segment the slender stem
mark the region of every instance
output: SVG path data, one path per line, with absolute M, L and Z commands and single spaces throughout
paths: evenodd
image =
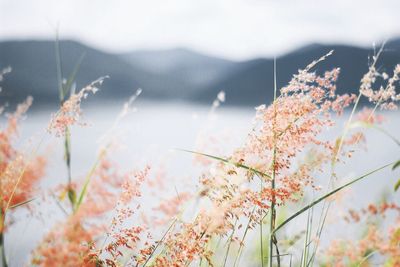
M 354 115 L 360 101 L 362 95 L 361 90 L 360 90 L 356 100 L 349 118 L 347 122 L 343 133 L 340 139 L 338 147 L 336 152 L 332 161 L 332 172 L 334 172 L 334 168 L 342 147 L 343 143 L 344 140 L 347 134 Z M 370 68 L 374 68 L 376 64 L 378 59 L 383 51 L 383 49 L 384 45 L 382 45 L 380 49 L 376 55 L 374 56 L 374 60 Z M 377 103 L 368 118 L 368 120 L 370 119 L 377 107 L 379 103 Z
M 236 256 L 233 266 L 236 267 L 237 262 L 239 264 L 240 259 L 243 249 L 244 245 L 244 241 L 246 237 L 247 233 L 250 228 L 250 222 L 251 224 L 253 213 L 254 215 L 255 208 L 253 208 L 252 212 L 249 217 L 249 220 L 246 227 L 242 238 L 239 247 L 239 249 Z
M 273 195 L 273 198 L 271 202 L 270 224 L 270 228 L 269 245 L 269 266 L 272 267 L 273 265 L 273 248 L 275 241 L 274 239 L 275 235 L 274 236 L 275 222 L 276 217 L 275 208 L 275 198 Z M 271 183 L 271 187 L 273 191 L 275 187 L 275 183 L 274 178 Z
M 270 220 L 270 225 L 269 248 L 269 266 L 272 267 L 273 265 L 273 247 L 275 244 L 277 255 L 277 262 L 280 267 L 280 262 L 279 251 L 275 234 L 274 229 L 275 231 L 276 217 L 276 199 L 274 191 L 275 191 L 276 165 L 277 144 L 276 123 L 277 112 L 276 107 L 277 90 L 276 71 L 276 59 L 274 59 L 274 101 L 273 105 L 274 109 L 273 134 L 273 141 L 274 145 L 273 152 L 272 171 L 271 182 L 271 190 L 272 192 Z
M 0 242 L 1 250 L 0 254 L 1 252 L 1 257 L 2 267 L 6 267 L 8 266 L 7 263 L 5 251 L 4 236 L 4 232 L 1 232 L 0 235 Z
M 238 222 L 238 219 L 236 219 L 234 226 L 234 227 L 231 234 L 229 238 L 228 245 L 225 256 L 224 261 L 223 267 L 227 266 L 226 265 L 227 260 L 229 253 L 232 241 L 235 231 L 237 222 Z
M 332 202 L 328 202 L 328 206 L 326 210 L 326 212 L 324 212 L 325 210 L 326 201 L 324 201 L 322 210 L 318 225 L 316 237 L 317 237 L 317 241 L 314 247 L 313 253 L 309 262 L 307 265 L 308 266 L 313 266 L 315 259 L 319 246 L 319 240 L 321 240 L 322 231 L 326 221 L 329 210 L 331 203 Z
M 311 214 L 309 209 L 308 212 L 307 223 L 306 230 L 304 243 L 302 255 L 301 267 L 306 267 L 306 265 L 308 257 L 308 247 L 309 243 L 310 229 L 310 222 Z
M 57 29 L 56 34 L 55 51 L 56 61 L 57 79 L 59 92 L 59 96 L 60 102 L 63 102 L 65 97 L 63 87 L 62 85 L 63 73 L 61 61 L 61 54 L 60 50 L 59 39 L 58 31 Z
M 263 217 L 260 221 L 260 250 L 261 262 L 261 266 L 264 267 L 264 255 L 263 238 Z M 263 184 L 261 179 L 261 194 L 262 192 L 263 188 Z M 250 219 L 249 222 L 250 224 Z M 247 232 L 247 229 L 246 230 Z
M 67 167 L 68 177 L 68 183 L 70 187 L 72 181 L 71 164 L 71 149 L 70 138 L 71 134 L 69 128 L 67 127 L 65 131 L 65 138 L 64 142 L 65 148 L 65 162 Z
M 72 187 L 71 161 L 71 149 L 70 134 L 70 130 L 67 126 L 65 129 L 64 148 L 64 152 L 65 162 L 67 169 L 67 187 L 68 199 L 70 200 L 72 209 L 74 209 L 75 201 L 75 193 Z M 59 42 L 58 31 L 56 33 L 56 39 L 55 46 L 57 75 L 59 95 L 60 105 L 61 106 L 63 105 L 66 99 L 66 91 L 63 85 L 63 80 L 62 82 L 63 76 L 62 63 L 60 46 Z
M 149 256 L 144 263 L 142 267 L 145 267 L 149 261 L 152 257 L 154 253 L 164 240 L 169 232 L 175 225 L 176 221 L 177 223 L 177 218 L 176 220 L 175 218 L 167 230 L 162 237 L 157 243 L 157 244 L 154 248 Z
M 72 178 L 71 157 L 71 145 L 70 138 L 71 136 L 70 129 L 66 126 L 65 133 L 64 147 L 65 153 L 65 161 L 67 169 L 67 177 L 68 185 L 67 183 L 68 193 L 68 197 L 70 201 L 73 211 L 75 207 L 76 197 L 76 193 L 72 187 Z
M 399 146 L 400 146 L 400 140 L 399 140 L 387 131 L 384 129 L 380 127 L 376 126 L 373 127 L 373 128 L 381 132 L 386 135 L 391 139 Z
M 352 119 L 354 115 L 360 101 L 362 95 L 360 90 L 356 100 L 348 120 L 346 123 L 342 136 L 340 137 L 339 144 L 336 151 L 331 163 L 331 174 L 328 185 L 333 185 L 332 180 L 333 182 L 333 177 L 335 173 L 335 165 L 340 153 L 341 147 L 342 149 L 343 142 L 352 122 Z M 326 218 L 329 212 L 330 206 L 330 202 L 325 211 L 325 206 L 326 200 L 324 200 L 324 204 L 321 213 L 320 221 L 319 222 L 318 238 L 320 238 L 322 231 L 324 227 Z M 375 54 L 374 60 L 370 68 L 375 66 L 378 59 L 380 55 L 383 51 L 383 44 L 380 49 L 376 55 Z M 310 261 L 311 264 L 313 264 L 318 247 L 318 242 L 315 247 L 314 253 Z M 368 122 L 372 116 L 374 112 L 378 106 L 381 99 L 380 99 L 371 112 L 367 120 Z M 389 135 L 389 137 L 393 139 L 397 144 L 399 144 L 396 139 Z M 360 137 L 357 137 L 356 143 L 358 142 Z M 323 220 L 321 224 L 321 219 Z
M 28 159 L 25 163 L 21 171 L 15 184 L 11 193 L 4 209 L 4 210 L 1 211 L 0 215 L 4 213 L 4 217 L 1 219 L 3 220 L 2 223 L 4 223 L 4 218 L 7 211 L 10 207 L 15 193 L 20 183 L 28 165 L 29 165 L 30 159 Z M 41 144 L 42 144 L 43 138 L 41 140 L 35 149 L 30 153 L 31 157 L 34 157 L 36 154 Z M 2 226 L 4 226 L 3 224 Z
M 374 250 L 376 251 L 373 251 L 365 256 L 358 264 L 357 267 L 363 266 L 363 263 L 367 261 L 374 255 L 378 253 L 378 251 Z
M 360 92 L 357 97 L 355 104 L 353 107 L 352 111 L 346 124 L 342 135 L 339 140 L 339 144 L 332 160 L 332 173 L 334 173 L 334 169 L 336 162 L 338 158 L 343 145 L 344 140 L 347 135 L 349 128 L 358 105 L 361 97 L 361 92 Z

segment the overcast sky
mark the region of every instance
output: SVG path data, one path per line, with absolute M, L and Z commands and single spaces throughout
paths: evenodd
M 136 49 L 163 49 L 177 47 L 186 47 L 210 54 L 236 59 L 240 59 L 278 54 L 311 42 L 346 43 L 369 46 L 374 42 L 400 35 L 400 0 L 266 0 L 92 0 L 0 0 L 0 39 L 54 38 L 57 24 L 62 38 L 72 38 L 107 51 L 120 52 Z

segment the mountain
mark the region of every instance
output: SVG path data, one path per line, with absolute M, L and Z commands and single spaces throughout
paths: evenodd
M 142 97 L 151 99 L 182 98 L 190 86 L 170 74 L 160 74 L 149 70 L 140 64 L 131 64 L 124 56 L 102 52 L 74 41 L 60 41 L 61 59 L 64 78 L 68 78 L 79 60 L 83 56 L 76 79 L 77 88 L 81 88 L 100 77 L 106 75 L 111 76 L 104 83 L 94 99 L 120 99 L 129 97 L 136 89 L 140 88 L 144 89 Z M 28 95 L 32 95 L 37 103 L 58 103 L 58 96 L 55 51 L 55 43 L 51 41 L 9 41 L 0 43 L 0 69 L 11 65 L 13 71 L 7 75 L 2 83 L 3 90 L 1 94 L 2 102 L 9 102 L 13 103 L 21 101 Z
M 10 102 L 20 101 L 28 95 L 32 95 L 36 102 L 51 103 L 57 103 L 58 99 L 57 78 L 56 72 L 55 49 L 54 42 L 48 41 L 11 41 L 0 43 L 0 68 L 7 66 L 11 66 L 14 70 L 7 75 L 2 84 L 3 89 L 2 96 L 3 100 L 12 101 Z M 82 55 L 84 56 L 76 81 L 78 87 L 82 87 L 101 76 L 108 75 L 112 77 L 112 79 L 107 80 L 104 85 L 107 89 L 102 91 L 99 95 L 107 96 L 115 93 L 123 95 L 137 86 L 138 82 L 131 74 L 131 66 L 113 55 L 107 54 L 72 41 L 63 41 L 61 44 L 61 54 L 64 77 L 67 78 Z
M 191 90 L 200 87 L 204 87 L 221 78 L 229 74 L 234 68 L 236 62 L 206 55 L 201 54 L 197 52 L 182 48 L 176 48 L 178 49 L 161 50 L 157 51 L 151 50 L 140 50 L 121 55 L 122 58 L 132 65 L 136 66 L 165 79 L 168 77 L 180 82 Z
M 369 49 L 340 45 L 328 45 L 312 44 L 277 58 L 276 60 L 277 68 L 277 81 L 278 89 L 286 85 L 290 80 L 293 74 L 297 73 L 299 69 L 303 68 L 311 62 L 334 49 L 334 54 L 326 60 L 318 64 L 316 68 L 317 73 L 322 73 L 335 67 L 340 67 L 341 71 L 337 84 L 337 93 L 358 93 L 359 84 L 363 75 L 368 69 L 370 58 L 373 54 L 373 50 Z M 236 72 L 233 72 L 228 76 L 221 79 L 212 84 L 191 99 L 202 102 L 210 102 L 220 90 L 226 91 L 228 104 L 239 105 L 256 105 L 271 102 L 273 94 L 273 59 L 256 59 L 239 63 L 243 66 Z M 394 66 L 400 63 L 400 38 L 387 43 L 385 49 L 377 63 L 381 70 L 386 71 L 390 74 Z
M 160 100 L 182 100 L 210 104 L 220 90 L 225 90 L 227 97 L 227 104 L 236 105 L 257 105 L 270 102 L 273 94 L 273 59 L 261 58 L 238 62 L 205 55 L 183 48 L 164 50 L 140 50 L 122 54 L 114 54 L 103 52 L 74 41 L 60 41 L 63 77 L 67 78 L 82 55 L 84 55 L 76 80 L 77 88 L 82 87 L 101 76 L 107 75 L 111 76 L 104 83 L 96 97 L 92 97 L 89 101 L 120 99 L 126 98 L 138 88 L 144 89 L 141 98 Z M 0 41 L 0 69 L 10 65 L 13 69 L 0 84 L 3 89 L 0 102 L 16 103 L 30 94 L 34 97 L 36 103 L 49 104 L 58 102 L 58 97 L 55 54 L 55 45 L 53 41 Z M 279 87 L 284 86 L 299 69 L 333 49 L 335 50 L 333 55 L 317 66 L 316 71 L 321 72 L 339 66 L 341 73 L 338 83 L 338 92 L 356 92 L 361 78 L 367 69 L 369 56 L 374 52 L 370 49 L 341 45 L 331 45 L 311 44 L 277 58 L 277 79 Z M 390 72 L 394 65 L 400 62 L 400 39 L 395 39 L 388 42 L 378 64 L 381 68 Z

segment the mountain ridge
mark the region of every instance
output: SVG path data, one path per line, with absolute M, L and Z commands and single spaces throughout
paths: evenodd
M 68 76 L 83 53 L 84 57 L 77 76 L 77 87 L 80 88 L 101 76 L 109 75 L 111 79 L 107 79 L 95 99 L 120 99 L 128 97 L 138 88 L 144 89 L 141 97 L 152 100 L 179 100 L 210 104 L 221 89 L 226 92 L 228 105 L 257 105 L 271 101 L 273 74 L 273 58 L 258 58 L 242 61 L 234 61 L 207 55 L 184 48 L 161 50 L 138 50 L 130 53 L 116 54 L 101 51 L 72 40 L 62 40 L 60 44 L 64 79 Z M 38 103 L 58 103 L 55 55 L 55 41 L 0 41 L 0 69 L 10 65 L 14 71 L 7 75 L 1 85 L 4 89 L 1 94 L 2 102 L 15 103 L 32 94 Z M 337 66 L 342 69 L 338 84 L 338 93 L 353 93 L 357 90 L 362 74 L 368 69 L 368 59 L 373 53 L 372 49 L 343 45 L 328 45 L 315 43 L 300 48 L 277 58 L 277 78 L 279 87 L 286 84 L 297 70 L 304 67 L 313 60 L 317 59 L 332 49 L 335 50 L 334 54 L 316 67 L 317 73 Z M 392 39 L 385 44 L 385 51 L 377 64 L 389 72 L 395 64 L 400 63 L 400 39 Z

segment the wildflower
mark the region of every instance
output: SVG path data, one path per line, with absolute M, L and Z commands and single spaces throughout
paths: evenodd
M 400 250 L 399 246 L 400 238 L 400 228 L 397 226 L 400 218 L 400 209 L 397 204 L 384 201 L 380 205 L 370 204 L 360 212 L 353 210 L 349 211 L 350 218 L 346 216 L 345 219 L 348 222 L 360 223 L 362 221 L 368 220 L 380 216 L 384 219 L 384 215 L 389 211 L 393 211 L 397 214 L 394 219 L 396 223 L 389 227 L 386 232 L 379 228 L 379 226 L 376 222 L 367 224 L 366 234 L 361 239 L 356 241 L 342 240 L 334 240 L 326 250 L 325 255 L 328 265 L 326 266 L 346 266 L 354 264 L 359 264 L 363 262 L 366 264 L 372 263 L 373 257 L 370 257 L 372 252 L 383 260 L 380 264 L 391 266 L 400 266 Z
M 399 84 L 400 68 L 400 64 L 398 64 L 394 67 L 392 76 L 390 77 L 385 73 L 379 73 L 376 69 L 375 65 L 380 53 L 374 57 L 374 62 L 369 68 L 368 72 L 361 78 L 360 94 L 364 96 L 371 102 L 378 106 L 382 109 L 393 110 L 397 109 L 397 105 L 396 102 L 400 100 L 400 93 L 396 93 L 396 89 Z M 382 77 L 383 81 L 381 86 L 376 90 L 374 90 L 373 86 L 377 81 L 377 77 Z
M 309 186 L 317 190 L 313 177 L 315 172 L 321 171 L 323 165 L 329 162 L 335 148 L 335 143 L 321 139 L 320 135 L 323 130 L 334 125 L 331 116 L 331 110 L 341 115 L 344 108 L 353 103 L 357 96 L 351 95 L 345 95 L 337 96 L 335 83 L 339 74 L 338 68 L 329 71 L 320 76 L 310 70 L 326 56 L 320 59 L 313 62 L 295 75 L 288 85 L 280 90 L 281 94 L 270 106 L 263 105 L 257 108 L 253 128 L 243 145 L 236 149 L 226 158 L 228 163 L 220 162 L 212 164 L 209 170 L 202 174 L 200 180 L 202 187 L 199 194 L 204 200 L 204 205 L 200 209 L 194 221 L 189 223 L 181 222 L 175 227 L 176 231 L 168 235 L 164 242 L 164 254 L 155 260 L 155 266 L 184 266 L 193 261 L 200 258 L 207 259 L 213 252 L 206 249 L 206 245 L 214 236 L 223 237 L 235 231 L 236 227 L 234 222 L 242 217 L 252 216 L 252 227 L 263 218 L 270 208 L 271 203 L 282 205 L 298 200 L 305 188 Z M 295 164 L 294 160 L 310 148 L 314 157 L 307 158 L 303 164 Z M 276 180 L 275 189 L 267 186 L 273 174 Z M 260 179 L 265 186 L 256 186 Z
M 38 266 L 49 267 L 57 265 L 68 266 L 74 266 L 93 267 L 97 266 L 95 261 L 93 261 L 87 258 L 90 252 L 90 245 L 93 241 L 93 233 L 86 228 L 84 228 L 80 222 L 76 220 L 76 217 L 71 217 L 63 223 L 60 223 L 49 233 L 45 237 L 36 249 L 33 255 L 32 264 Z
M 50 123 L 48 127 L 48 131 L 55 134 L 56 136 L 60 136 L 64 135 L 68 127 L 73 125 L 79 123 L 81 115 L 82 114 L 80 105 L 82 100 L 87 98 L 89 93 L 95 94 L 98 90 L 97 86 L 102 84 L 104 80 L 107 76 L 97 79 L 82 89 L 77 93 L 72 94 L 62 105 L 60 109 L 57 113 L 52 116 Z
M 238 147 L 223 160 L 209 164 L 209 168 L 201 174 L 199 192 L 197 196 L 182 194 L 163 202 L 152 211 L 164 213 L 169 218 L 177 216 L 160 240 L 154 242 L 150 232 L 147 217 L 139 213 L 141 206 L 135 201 L 142 196 L 142 187 L 148 175 L 148 167 L 141 172 L 120 173 L 110 161 L 102 160 L 97 169 L 89 191 L 80 207 L 68 219 L 68 225 L 63 224 L 48 235 L 36 251 L 34 261 L 39 265 L 48 266 L 61 258 L 72 266 L 91 264 L 111 266 L 118 266 L 124 257 L 130 265 L 145 265 L 152 259 L 152 266 L 187 266 L 195 261 L 203 259 L 212 264 L 210 260 L 214 253 L 209 245 L 213 238 L 225 238 L 230 235 L 230 242 L 243 243 L 234 233 L 243 226 L 236 223 L 245 218 L 249 220 L 247 229 L 253 229 L 271 211 L 273 206 L 283 206 L 299 200 L 306 189 L 319 190 L 314 179 L 338 152 L 337 140 L 326 140 L 321 135 L 323 131 L 333 126 L 332 113 L 341 115 L 344 109 L 358 99 L 355 95 L 336 95 L 336 83 L 341 69 L 335 68 L 320 75 L 311 71 L 314 66 L 331 54 L 331 52 L 298 71 L 287 86 L 280 89 L 280 94 L 271 105 L 257 107 L 253 126 L 242 145 Z M 339 266 L 359 261 L 369 250 L 375 250 L 391 259 L 396 259 L 400 256 L 398 247 L 400 232 L 397 226 L 391 228 L 387 237 L 379 235 L 377 226 L 369 227 L 366 237 L 357 243 L 350 242 L 333 246 L 328 255 L 335 256 L 333 263 Z M 360 92 L 382 107 L 393 105 L 397 97 L 393 92 L 400 70 L 397 66 L 392 77 L 379 74 L 373 64 L 362 80 Z M 63 106 L 50 128 L 62 135 L 68 126 L 79 122 L 80 100 L 86 96 L 84 92 L 77 94 L 63 110 Z M 351 210 L 346 220 L 361 221 L 363 215 L 377 216 L 389 210 L 397 210 L 397 206 L 387 203 L 381 206 L 371 205 L 363 212 Z M 177 215 L 182 202 L 195 198 L 199 205 L 193 220 L 188 221 Z M 357 144 L 365 138 L 360 131 L 343 140 L 345 147 Z M 377 97 L 371 87 L 381 75 L 388 84 Z M 358 118 L 366 123 L 379 122 L 379 118 L 372 115 L 367 117 L 361 113 Z M 109 214 L 114 211 L 109 225 L 100 224 L 95 221 Z M 213 104 L 211 112 L 225 100 L 225 95 L 221 92 Z M 69 233 L 71 227 L 77 229 L 77 233 L 86 232 L 78 237 Z M 158 246 L 162 246 L 162 253 L 156 253 Z M 269 185 L 273 178 L 274 186 Z M 347 152 L 340 155 L 351 155 Z M 94 242 L 100 239 L 104 242 Z
M 179 193 L 178 195 L 171 198 L 167 200 L 162 201 L 160 205 L 159 206 L 154 208 L 154 211 L 159 211 L 163 213 L 163 215 L 165 215 L 167 219 L 160 222 L 160 224 L 167 221 L 170 221 L 170 219 L 177 215 L 182 204 L 186 203 L 192 197 L 191 194 L 183 192 L 184 193 Z
M 127 226 L 128 221 L 136 214 L 138 209 L 140 209 L 140 205 L 136 205 L 136 209 L 131 208 L 132 201 L 140 197 L 141 195 L 140 189 L 145 180 L 149 171 L 149 167 L 146 167 L 143 171 L 134 173 L 124 178 L 119 196 L 115 208 L 115 214 L 112 219 L 111 226 L 108 230 L 107 235 L 106 243 L 99 249 L 92 252 L 92 255 L 96 255 L 97 260 L 104 263 L 108 266 L 117 266 L 118 262 L 124 255 L 124 249 L 129 249 L 131 252 L 139 250 L 139 243 L 142 239 L 142 235 L 146 235 L 146 224 L 141 224 L 140 226 L 130 225 Z M 150 239 L 150 233 L 147 232 L 147 238 Z
M 364 107 L 362 111 L 357 114 L 356 122 L 357 121 L 359 121 L 368 124 L 380 124 L 386 119 L 380 114 L 376 114 L 372 109 L 365 107 Z
M 114 257 L 120 256 L 118 247 L 128 247 L 132 248 L 132 240 L 139 240 L 133 235 L 138 232 L 140 228 L 121 229 L 123 223 L 134 214 L 133 210 L 127 206 L 135 197 L 140 196 L 140 192 L 139 187 L 143 182 L 148 172 L 148 168 L 140 172 L 132 172 L 122 173 L 118 171 L 116 165 L 112 163 L 104 156 L 96 169 L 91 181 L 90 186 L 82 202 L 75 212 L 71 214 L 65 222 L 61 222 L 54 226 L 34 251 L 32 255 L 32 263 L 39 266 L 53 266 L 62 262 L 64 266 L 98 266 L 102 261 L 101 257 L 102 249 L 112 254 L 112 258 L 107 261 L 111 263 Z M 101 249 L 97 247 L 96 240 L 104 238 L 105 234 L 111 230 L 110 234 L 106 235 L 112 238 L 108 245 Z M 108 217 L 115 208 L 116 213 L 110 225 L 101 220 Z
M 28 97 L 24 103 L 18 105 L 15 112 L 8 117 L 8 122 L 6 128 L 0 130 L 0 174 L 0 187 L 1 195 L 0 204 L 1 214 L 4 214 L 10 207 L 29 201 L 34 195 L 38 181 L 44 176 L 44 172 L 46 161 L 44 157 L 33 154 L 31 155 L 27 155 L 23 152 L 16 149 L 13 144 L 15 138 L 18 134 L 18 124 L 32 103 L 32 98 Z M 4 216 L 1 216 L 1 221 L 0 234 L 4 229 Z

